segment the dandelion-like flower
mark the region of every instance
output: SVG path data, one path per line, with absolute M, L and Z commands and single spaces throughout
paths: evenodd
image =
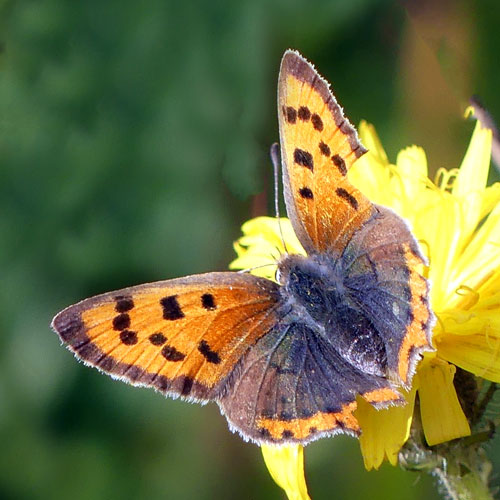
M 433 333 L 434 352 L 426 352 L 417 369 L 411 390 L 405 393 L 407 405 L 378 411 L 359 397 L 356 415 L 362 430 L 360 444 L 366 468 L 378 468 L 386 458 L 395 466 L 401 448 L 408 438 L 414 412 L 415 397 L 418 391 L 421 422 L 427 444 L 431 446 L 471 434 L 469 422 L 461 406 L 453 381 L 457 367 L 489 381 L 500 382 L 500 183 L 486 187 L 491 153 L 492 132 L 477 122 L 471 141 L 460 168 L 448 170 L 440 169 L 434 181 L 429 180 L 425 152 L 421 147 L 412 146 L 400 151 L 395 165 L 390 163 L 372 125 L 362 122 L 359 131 L 362 142 L 369 150 L 349 171 L 350 181 L 374 202 L 390 208 L 407 220 L 429 261 L 429 267 L 421 271 L 431 282 L 432 308 L 437 318 Z M 231 265 L 232 270 L 258 267 L 252 273 L 274 279 L 275 264 L 284 250 L 277 219 L 261 217 L 246 222 L 242 228 L 244 235 L 234 244 L 238 257 Z M 277 480 L 291 498 L 308 498 L 303 479 L 289 480 L 294 475 L 303 473 L 303 467 L 297 464 L 301 454 L 288 448 L 269 450 L 263 446 L 264 457 L 273 477 L 288 478 Z M 281 219 L 283 234 L 288 253 L 306 254 L 287 219 Z

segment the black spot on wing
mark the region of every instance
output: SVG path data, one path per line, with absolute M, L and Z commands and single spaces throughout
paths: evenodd
M 186 356 L 185 354 L 179 351 L 174 347 L 169 345 L 165 345 L 161 351 L 162 356 L 167 360 L 169 361 L 176 362 L 182 361 Z
M 199 352 L 203 355 L 208 362 L 215 364 L 219 364 L 221 361 L 219 354 L 215 351 L 212 350 L 209 345 L 205 340 L 201 340 L 198 346 L 198 348 Z
M 331 157 L 333 164 L 337 167 L 339 171 L 343 176 L 347 175 L 347 168 L 344 160 L 340 155 L 336 154 Z
M 319 143 L 319 147 L 321 154 L 328 157 L 331 153 L 330 147 L 327 144 L 322 141 Z
M 180 306 L 176 295 L 171 295 L 173 296 L 168 296 L 161 299 L 160 303 L 163 309 L 163 318 L 167 320 L 176 320 L 181 319 L 185 316 Z
M 288 123 L 295 124 L 297 119 L 297 112 L 293 107 L 287 106 L 289 107 L 284 107 L 283 110 L 286 120 Z
M 260 427 L 262 428 L 258 428 L 258 433 L 262 438 L 266 438 L 271 439 L 272 437 L 270 431 L 266 428 Z
M 317 131 L 322 131 L 324 127 L 323 124 L 321 117 L 318 114 L 314 113 L 311 118 L 311 121 L 313 125 L 314 129 L 319 130 Z
M 134 331 L 128 330 L 126 329 L 120 332 L 120 339 L 123 344 L 128 345 L 133 345 L 137 344 L 138 340 L 137 333 Z
M 301 106 L 298 110 L 298 115 L 299 119 L 303 121 L 307 121 L 310 119 L 311 115 L 310 109 L 305 106 Z
M 294 437 L 294 435 L 293 431 L 289 430 L 283 430 L 282 435 L 283 439 L 292 438 Z
M 113 318 L 112 325 L 113 323 L 113 329 L 119 331 L 124 330 L 130 327 L 130 316 L 126 313 L 121 313 Z
M 306 187 L 302 187 L 299 191 L 299 193 L 302 198 L 309 199 L 313 199 L 314 197 L 313 193 L 310 188 Z
M 129 311 L 134 308 L 134 304 L 133 299 L 129 296 L 119 296 L 115 297 L 115 301 L 116 299 L 115 311 L 119 313 L 123 313 Z
M 297 148 L 296 148 L 294 152 L 294 162 L 299 165 L 303 166 L 313 171 L 314 167 L 314 164 L 312 154 L 307 151 Z
M 216 305 L 214 296 L 211 294 L 207 293 L 202 295 L 201 299 L 202 307 L 208 310 L 215 310 L 217 306 Z
M 149 340 L 153 345 L 158 346 L 162 345 L 166 342 L 167 338 L 160 332 L 152 334 L 149 336 Z
M 358 202 L 356 198 L 349 193 L 349 192 L 342 188 L 337 188 L 336 190 L 336 194 L 340 197 L 342 198 L 349 203 L 354 210 L 358 210 Z

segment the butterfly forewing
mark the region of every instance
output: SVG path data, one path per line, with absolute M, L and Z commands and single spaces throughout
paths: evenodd
M 360 143 L 354 129 L 343 115 L 342 110 L 331 93 L 327 82 L 320 77 L 311 64 L 294 51 L 286 51 L 281 64 L 278 92 L 278 109 L 286 204 L 289 217 L 298 236 L 308 253 L 315 251 L 330 251 L 339 253 L 350 239 L 354 230 L 365 222 L 372 215 L 373 207 L 369 200 L 347 180 L 347 173 L 354 161 L 366 152 Z
M 235 365 L 249 347 L 276 323 L 277 285 L 267 280 L 246 274 L 228 273 L 210 273 L 201 275 L 137 286 L 97 296 L 83 301 L 62 311 L 53 319 L 53 327 L 80 359 L 110 374 L 136 384 L 151 385 L 162 391 L 200 399 L 214 398 Z

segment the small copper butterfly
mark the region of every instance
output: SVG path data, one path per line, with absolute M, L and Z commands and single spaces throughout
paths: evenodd
M 374 204 L 349 182 L 347 172 L 354 162 L 366 152 L 329 89 L 329 85 L 301 55 L 289 49 L 283 56 L 278 83 L 278 111 L 285 198 L 288 215 L 307 256 L 283 255 L 278 263 L 278 283 L 246 273 L 216 272 L 136 286 L 90 298 L 61 311 L 51 325 L 66 345 L 84 362 L 133 385 L 150 386 L 167 395 L 200 402 L 216 401 L 232 429 L 254 443 L 303 443 L 340 432 L 359 434 L 359 425 L 353 414 L 358 394 L 377 408 L 405 402 L 397 387 L 409 387 L 420 353 L 429 349 L 433 317 L 429 305 L 429 284 L 417 270 L 425 259 L 405 222 L 389 209 Z

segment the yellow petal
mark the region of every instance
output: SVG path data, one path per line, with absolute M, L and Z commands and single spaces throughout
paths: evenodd
M 480 377 L 496 382 L 500 382 L 500 339 L 496 336 L 485 334 L 478 334 L 465 336 L 457 335 L 444 335 L 439 338 L 437 342 L 438 353 L 441 357 L 470 372 Z
M 460 197 L 465 196 L 470 193 L 480 192 L 485 189 L 487 180 L 491 154 L 492 134 L 491 130 L 483 127 L 480 121 L 477 121 L 468 149 L 463 160 L 453 187 L 452 194 Z
M 362 120 L 359 127 L 359 136 L 362 143 L 368 150 L 380 163 L 384 164 L 388 164 L 388 158 L 386 153 L 377 134 L 374 126 L 364 120 Z
M 467 246 L 458 260 L 456 267 L 460 272 L 456 274 L 453 280 L 450 280 L 450 289 L 456 289 L 461 285 L 466 285 L 473 288 L 487 276 L 491 273 L 498 273 L 500 265 L 500 199 L 498 204 L 489 215 Z
M 425 241 L 430 249 L 430 261 L 429 278 L 432 284 L 431 290 L 433 306 L 435 310 L 441 311 L 448 307 L 450 298 L 454 294 L 456 287 L 451 287 L 449 280 L 450 273 L 453 268 L 455 253 L 460 239 L 460 214 L 456 200 L 447 192 L 434 193 L 435 200 L 419 211 L 413 222 L 413 228 L 418 239 Z
M 366 122 L 362 120 L 359 130 L 360 140 L 369 151 L 356 161 L 353 165 L 348 174 L 349 180 L 368 197 L 373 201 L 380 204 L 389 205 L 392 198 L 387 188 L 390 180 L 390 171 L 387 156 L 381 144 L 374 127 Z
M 378 410 L 359 396 L 358 401 L 358 407 L 355 413 L 362 431 L 359 441 L 366 469 L 379 468 L 386 457 L 393 466 L 397 465 L 399 451 L 408 438 L 412 419 L 417 381 L 415 376 L 412 390 L 408 393 L 403 393 L 407 401 L 407 405 Z
M 394 210 L 408 221 L 412 227 L 415 219 L 420 214 L 420 207 L 425 200 L 426 188 L 429 183 L 427 176 L 427 161 L 425 153 L 422 148 L 415 146 L 411 146 L 399 152 L 397 159 L 397 166 L 391 167 L 392 173 L 389 184 L 384 186 L 388 199 L 385 204 Z
M 427 443 L 431 446 L 464 436 L 470 435 L 470 427 L 461 407 L 453 383 L 453 379 L 456 367 L 443 361 L 435 358 L 421 364 L 418 370 L 420 407 L 423 428 Z
M 500 182 L 498 182 L 486 188 L 483 195 L 480 216 L 479 215 L 480 220 L 487 216 L 492 209 L 500 202 Z
M 482 127 L 481 123 L 477 121 L 470 143 L 455 181 L 453 185 L 452 194 L 460 200 L 461 215 L 462 221 L 462 234 L 463 238 L 467 239 L 477 226 L 482 209 L 482 199 L 487 181 L 491 154 L 492 134 L 491 130 Z
M 407 197 L 414 198 L 420 190 L 422 181 L 425 183 L 428 174 L 426 152 L 420 147 L 416 146 L 412 146 L 406 148 L 398 153 L 397 162 L 398 171 L 403 179 Z
M 307 490 L 304 473 L 303 447 L 299 445 L 282 446 L 262 445 L 261 448 L 265 463 L 273 479 L 286 493 L 289 500 L 310 500 Z

